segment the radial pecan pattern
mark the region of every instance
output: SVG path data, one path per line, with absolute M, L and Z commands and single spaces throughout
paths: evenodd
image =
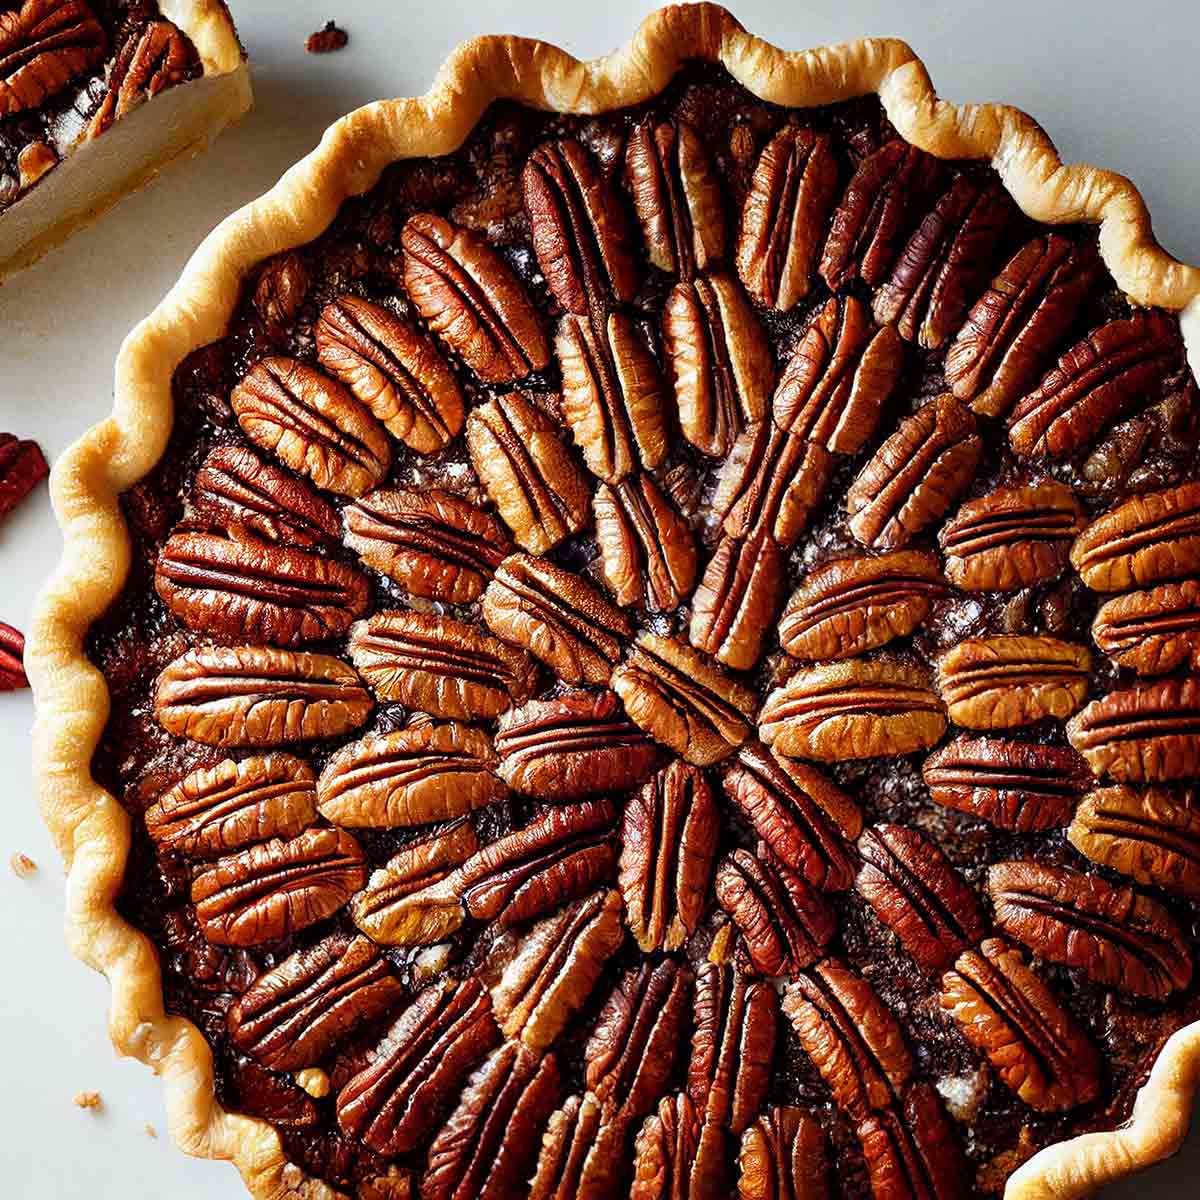
M 73 77 L 89 70 L 104 58 L 109 43 L 104 29 L 85 0 L 26 0 L 14 10 L 0 14 L 0 117 L 7 117 L 38 106 L 63 88 Z

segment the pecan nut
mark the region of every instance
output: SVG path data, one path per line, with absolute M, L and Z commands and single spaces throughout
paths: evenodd
M 300 255 L 294 252 L 287 252 L 265 261 L 254 292 L 254 306 L 269 332 L 281 332 L 298 314 L 308 293 L 311 280 L 309 269 Z
M 577 1095 L 570 1096 L 550 1118 L 543 1136 L 537 1166 L 529 1191 L 529 1200 L 608 1200 L 616 1193 L 620 1163 L 623 1156 L 625 1128 L 617 1119 L 612 1102 L 601 1102 L 589 1092 L 581 1098 Z
M 140 32 L 131 36 L 119 50 L 111 68 L 107 92 L 88 126 L 87 137 L 95 137 L 110 128 L 113 121 L 126 115 L 146 100 L 201 72 L 200 58 L 188 38 L 170 20 L 150 20 Z
M 0 520 L 16 508 L 49 473 L 49 467 L 39 446 L 35 441 L 18 439 L 12 434 L 0 433 Z M 0 23 L 5 18 L 0 13 Z
M 358 498 L 380 484 L 392 465 L 391 444 L 384 426 L 344 386 L 299 360 L 279 356 L 263 359 L 244 376 L 230 394 L 230 402 L 245 436 L 299 474 L 307 475 L 319 488 Z
M 931 690 L 925 673 L 919 668 L 892 661 L 853 659 L 804 668 L 769 694 L 759 714 L 759 736 L 779 754 L 828 761 L 894 756 L 932 747 L 946 730 L 946 716 L 941 700 Z
M 968 1194 L 967 1166 L 952 1123 L 947 1117 L 936 1090 L 928 1083 L 916 1082 L 908 1090 L 901 1105 L 870 1115 L 857 1129 L 860 1148 L 868 1170 L 870 1191 L 875 1200 L 959 1200 Z
M 104 29 L 85 0 L 26 0 L 14 10 L 0 14 L 0 117 L 7 117 L 38 106 L 61 90 L 73 78 L 90 70 L 104 59 L 108 43 Z
M 795 127 L 784 127 L 769 140 L 758 159 L 742 209 L 737 246 L 737 270 L 749 294 L 762 305 L 781 311 L 791 310 L 811 289 L 818 251 L 823 240 L 837 182 L 838 169 L 829 135 Z
M 629 1194 L 630 1200 L 674 1200 L 678 1196 L 690 1200 L 720 1200 L 729 1195 L 729 1182 L 727 1178 L 727 1136 L 718 1124 L 703 1121 L 691 1099 L 685 1092 L 661 1100 L 657 1110 L 646 1119 L 636 1137 L 634 1177 Z
M 864 466 L 845 496 L 851 531 L 863 545 L 880 550 L 899 549 L 930 524 L 940 518 L 973 478 L 983 450 L 973 415 L 948 393 L 924 405 L 920 410 L 904 419 Z
M 191 893 L 197 917 L 206 938 L 212 943 L 246 947 L 288 936 L 337 912 L 366 881 L 367 869 L 361 848 L 350 833 L 326 828 L 311 828 L 288 840 L 275 839 L 221 858 L 194 879 Z
M 0 692 L 20 690 L 29 686 L 23 663 L 25 640 L 24 636 L 20 631 L 4 622 L 0 621 Z
M 195 648 L 174 661 L 160 674 L 155 690 L 155 717 L 169 733 L 210 745 L 273 747 L 284 742 L 335 737 L 362 725 L 369 715 L 374 703 L 351 667 L 331 656 L 254 646 Z
M 819 1119 L 795 1106 L 771 1106 L 743 1133 L 739 1158 L 738 1200 L 830 1200 L 829 1169 L 826 1138 Z
M 493 384 L 514 382 L 548 367 L 551 353 L 540 319 L 526 290 L 501 257 L 480 238 L 440 217 L 426 212 L 408 218 L 401 235 L 404 258 L 404 284 L 413 303 L 430 328 L 483 382 Z
M 1200 665 L 1200 580 L 1186 580 L 1160 585 L 1150 590 L 1114 597 L 1100 606 L 1092 625 L 1092 636 L 1095 644 L 1119 665 L 1133 669 L 1140 675 L 1164 674 L 1183 664 Z

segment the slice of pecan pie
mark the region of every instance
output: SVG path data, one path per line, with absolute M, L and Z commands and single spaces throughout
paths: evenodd
M 37 758 L 49 822 L 68 848 L 84 953 L 113 976 L 118 1045 L 163 1066 L 188 1149 L 235 1158 L 257 1197 L 909 1199 L 1081 1196 L 1180 1143 L 1191 1107 L 1184 1079 L 1200 1039 L 1200 472 L 1200 394 L 1187 359 L 1200 276 L 1157 250 L 1130 185 L 1091 168 L 1063 168 L 1033 122 L 1009 109 L 937 105 L 911 51 L 886 40 L 789 55 L 748 37 L 724 10 L 698 5 L 651 16 L 631 50 L 586 67 L 542 44 L 484 39 L 453 57 L 433 96 L 356 113 L 230 233 L 210 238 L 177 289 L 125 348 L 117 378 L 123 423 L 85 436 L 55 474 L 68 554 L 38 617 L 29 662 L 39 704 Z

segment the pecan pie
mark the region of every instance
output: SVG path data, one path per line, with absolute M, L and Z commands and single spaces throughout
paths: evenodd
M 118 1043 L 165 1066 L 188 1148 L 236 1160 L 259 1197 L 912 1198 L 1080 1196 L 1179 1144 L 1191 1109 L 1182 1069 L 1198 1053 L 1200 921 L 1200 401 L 1179 316 L 1200 278 L 1155 249 L 1133 190 L 1090 168 L 1063 168 L 1032 121 L 1008 110 L 938 107 L 907 47 L 880 41 L 791 56 L 749 38 L 723 10 L 699 5 L 651 16 L 633 50 L 585 68 L 544 44 L 483 40 L 453 58 L 434 98 L 363 110 L 229 235 L 218 234 L 121 360 L 139 424 L 89 434 L 56 473 L 68 557 L 40 612 L 29 662 L 39 704 L 37 755 L 50 823 L 77 855 L 71 877 L 93 933 L 85 952 L 113 975 Z

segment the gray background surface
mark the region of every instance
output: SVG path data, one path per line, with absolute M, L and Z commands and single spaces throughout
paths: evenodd
M 230 0 L 254 68 L 257 107 L 205 157 L 181 166 L 0 291 L 0 428 L 37 438 L 52 457 L 110 409 L 112 362 L 123 334 L 162 297 L 201 237 L 227 212 L 265 190 L 292 161 L 312 147 L 328 122 L 363 101 L 424 92 L 441 60 L 460 39 L 492 31 L 545 37 L 584 57 L 600 54 L 625 40 L 653 4 L 628 0 L 528 0 L 485 3 L 439 0 Z M 791 49 L 875 34 L 904 36 L 924 58 L 941 95 L 957 101 L 1008 101 L 1036 115 L 1067 159 L 1089 160 L 1131 175 L 1149 201 L 1159 239 L 1177 257 L 1200 262 L 1200 158 L 1195 118 L 1200 109 L 1200 10 L 1189 0 L 1057 0 L 956 0 L 952 3 L 886 0 L 734 0 L 733 9 L 752 31 Z M 169 1142 L 159 1084 L 141 1064 L 116 1060 L 105 1038 L 106 982 L 70 958 L 61 938 L 62 880 L 58 861 L 35 810 L 28 763 L 28 693 L 0 697 L 0 754 L 4 835 L 0 847 L 0 1175 L 4 1194 L 19 1200 L 111 1200 L 158 1196 L 179 1200 L 216 1200 L 243 1195 L 231 1166 L 184 1159 Z M 23 625 L 37 588 L 57 557 L 59 541 L 43 491 L 0 528 L 0 618 Z M 1200 1170 L 1199 1132 L 1182 1157 L 1108 1193 L 1127 1200 L 1155 1192 L 1161 1200 L 1195 1200 Z M 304 37 L 332 15 L 352 33 L 349 49 L 321 59 L 303 53 Z M 18 882 L 5 866 L 13 850 L 24 850 L 42 865 L 35 881 Z M 99 1114 L 77 1110 L 70 1099 L 80 1089 L 99 1089 L 105 1102 Z

